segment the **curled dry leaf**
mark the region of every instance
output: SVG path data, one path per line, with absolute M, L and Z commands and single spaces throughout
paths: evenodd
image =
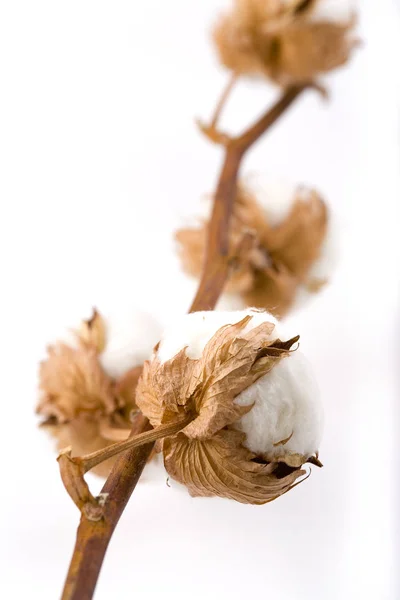
M 112 381 L 104 372 L 99 363 L 96 349 L 90 346 L 73 348 L 63 343 L 59 343 L 48 348 L 48 358 L 40 364 L 39 383 L 41 394 L 41 399 L 37 409 L 39 413 L 48 417 L 55 417 L 61 422 L 65 422 L 77 417 L 81 412 L 88 413 L 101 412 L 107 415 L 117 408 L 118 404 L 112 392 Z
M 36 412 L 44 419 L 42 426 L 57 439 L 58 450 L 71 446 L 74 455 L 86 454 L 105 448 L 113 443 L 127 438 L 136 418 L 137 409 L 135 401 L 136 386 L 141 373 L 141 366 L 133 367 L 118 378 L 110 377 L 101 365 L 100 357 L 106 346 L 106 329 L 104 321 L 98 311 L 94 310 L 92 318 L 84 321 L 76 335 L 76 344 L 71 346 L 64 343 L 58 343 L 48 348 L 48 357 L 40 364 L 39 379 L 40 398 Z M 110 459 L 93 469 L 98 474 L 106 477 L 115 459 Z
M 241 183 L 238 189 L 230 233 L 230 257 L 235 257 L 234 266 L 226 291 L 242 294 L 248 305 L 265 309 L 280 318 L 287 313 L 294 301 L 299 287 L 304 286 L 310 291 L 317 291 L 325 282 L 309 277 L 309 272 L 320 256 L 327 231 L 328 213 L 326 205 L 316 191 L 299 188 L 293 199 L 292 207 L 287 217 L 280 224 L 272 226 L 269 221 L 268 210 L 263 209 L 250 189 Z M 204 258 L 208 222 L 203 221 L 198 228 L 182 229 L 176 233 L 181 258 L 184 269 L 192 276 L 200 277 Z M 248 246 L 238 256 L 236 251 L 244 234 L 249 231 L 253 233 L 254 243 Z
M 262 242 L 268 251 L 273 262 L 283 265 L 300 280 L 305 280 L 308 272 L 313 264 L 317 259 L 326 234 L 328 218 L 327 207 L 315 190 L 309 190 L 303 199 L 301 189 L 294 201 L 292 208 L 287 218 L 279 225 L 272 227 L 265 223 Z
M 246 329 L 253 316 L 247 316 L 237 323 L 220 328 L 206 345 L 199 359 L 192 359 L 187 356 L 185 348 L 171 359 L 161 363 L 157 356 L 146 362 L 137 389 L 137 400 L 138 406 L 154 427 L 177 420 L 187 415 L 192 415 L 193 419 L 180 433 L 165 439 L 162 444 L 166 469 L 171 476 L 188 486 L 190 494 L 206 496 L 216 495 L 231 498 L 241 502 L 263 504 L 286 492 L 303 473 L 296 468 L 291 469 L 282 477 L 278 477 L 278 464 L 254 461 L 257 457 L 242 446 L 243 434 L 230 429 L 241 417 L 252 409 L 252 405 L 242 407 L 235 403 L 235 398 L 244 390 L 272 369 L 277 363 L 288 355 L 292 346 L 298 338 L 284 342 L 273 338 L 274 323 L 264 322 L 250 330 Z
M 319 75 L 341 66 L 347 62 L 356 43 L 351 33 L 355 23 L 355 17 L 344 23 L 317 20 L 313 14 L 317 1 L 304 1 L 282 2 L 274 0 L 235 0 L 232 10 L 221 17 L 214 30 L 214 38 L 221 62 L 229 69 L 238 74 L 264 76 L 283 86 L 309 83 L 314 81 Z
M 231 430 L 222 430 L 209 440 L 203 441 L 195 439 L 189 439 L 182 434 L 164 441 L 164 459 L 166 468 L 170 476 L 187 486 L 189 493 L 193 496 L 218 496 L 228 498 L 243 503 L 262 505 L 275 499 L 288 491 L 294 486 L 297 479 L 304 475 L 306 471 L 295 468 L 287 468 L 282 476 L 282 464 L 274 463 L 257 462 L 257 457 L 242 445 L 244 435 L 239 432 Z

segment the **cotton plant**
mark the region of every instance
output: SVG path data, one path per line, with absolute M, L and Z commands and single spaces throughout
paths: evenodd
M 255 179 L 241 173 L 242 161 L 252 147 L 301 95 L 314 90 L 324 91 L 320 77 L 347 63 L 356 44 L 354 11 L 337 11 L 332 0 L 233 0 L 229 9 L 217 19 L 212 33 L 220 63 L 230 72 L 230 80 L 209 123 L 199 123 L 202 132 L 223 150 L 222 166 L 209 209 L 196 227 L 183 228 L 176 233 L 183 268 L 200 281 L 189 312 L 161 327 L 150 317 L 117 310 L 113 316 L 95 310 L 68 341 L 61 340 L 51 345 L 39 371 L 39 412 L 43 426 L 56 437 L 60 453 L 57 460 L 64 486 L 82 514 L 76 544 L 62 599 L 92 598 L 104 555 L 112 534 L 149 458 L 156 451 L 161 455 L 169 477 L 185 485 L 191 496 L 219 497 L 244 504 L 262 505 L 275 500 L 309 478 L 309 466 L 322 467 L 319 457 L 323 426 L 323 407 L 311 368 L 300 350 L 301 331 L 288 331 L 279 319 L 295 307 L 301 295 L 314 294 L 331 279 L 335 236 L 333 213 L 320 191 L 300 183 L 276 186 L 271 179 Z M 237 81 L 248 77 L 278 87 L 278 101 L 238 136 L 220 130 L 219 119 L 228 97 Z M 108 476 L 99 495 L 93 495 L 84 476 L 91 469 Z M 239 311 L 215 310 L 223 292 L 237 295 L 242 305 Z

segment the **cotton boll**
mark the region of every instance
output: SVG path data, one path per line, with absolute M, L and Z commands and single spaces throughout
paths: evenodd
M 254 193 L 259 203 L 264 208 L 267 221 L 274 227 L 279 226 L 288 216 L 296 199 L 301 198 L 305 203 L 309 197 L 309 188 L 283 179 L 269 180 L 264 176 L 255 173 L 246 180 L 246 187 Z M 293 306 L 299 306 L 314 294 L 307 289 L 309 283 L 311 288 L 314 281 L 324 282 L 330 279 L 338 261 L 339 248 L 338 235 L 339 228 L 334 215 L 329 210 L 327 230 L 318 259 L 314 262 L 310 269 L 304 287 L 300 286 Z
M 297 350 L 283 359 L 266 374 L 236 397 L 235 402 L 244 406 L 254 404 L 253 408 L 233 426 L 246 434 L 245 445 L 253 452 L 269 460 L 283 456 L 296 454 L 309 457 L 318 450 L 321 437 L 323 417 L 319 393 L 308 364 L 301 352 Z M 185 346 L 188 357 L 195 359 L 200 358 L 207 343 L 220 327 L 225 325 L 237 323 L 249 314 L 252 318 L 244 332 L 251 330 L 264 322 L 275 323 L 275 328 L 270 336 L 271 340 L 278 338 L 286 340 L 294 335 L 284 332 L 281 325 L 268 313 L 247 309 L 242 311 L 222 312 L 217 311 L 201 312 L 186 315 L 169 327 L 164 333 L 157 353 L 160 361 L 164 362 L 172 358 Z M 290 437 L 286 444 L 276 445 Z
M 101 314 L 105 321 L 106 335 L 106 347 L 99 357 L 102 366 L 109 376 L 116 378 L 120 377 L 130 369 L 138 365 L 151 356 L 153 348 L 160 338 L 162 330 L 160 324 L 148 313 L 132 306 L 126 306 L 121 309 L 115 309 Z

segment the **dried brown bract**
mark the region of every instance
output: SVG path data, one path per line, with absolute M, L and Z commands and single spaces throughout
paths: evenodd
M 239 185 L 230 232 L 230 252 L 236 259 L 226 291 L 241 294 L 248 305 L 266 309 L 276 316 L 281 317 L 288 311 L 293 303 L 299 287 L 303 286 L 310 291 L 317 291 L 325 282 L 311 277 L 310 270 L 320 256 L 327 229 L 328 217 L 326 205 L 317 192 L 300 188 L 293 199 L 292 207 L 288 215 L 280 224 L 273 226 L 269 223 L 268 211 L 262 208 L 255 196 L 245 185 Z M 207 222 L 203 221 L 199 228 L 182 229 L 176 233 L 176 238 L 180 245 L 180 255 L 184 268 L 189 275 L 200 277 L 206 244 Z M 237 257 L 235 252 L 246 231 L 252 231 L 255 242 Z
M 79 331 L 75 333 L 76 341 L 70 345 L 60 342 L 48 348 L 48 356 L 40 365 L 39 378 L 40 398 L 36 412 L 45 419 L 42 424 L 57 440 L 58 450 L 71 445 L 74 454 L 86 454 L 105 447 L 115 442 L 127 438 L 132 427 L 136 410 L 135 397 L 136 387 L 141 371 L 141 367 L 133 367 L 117 379 L 109 376 L 101 365 L 100 356 L 106 345 L 106 326 L 100 314 L 95 310 L 92 318 L 83 322 Z M 95 467 L 98 474 L 105 475 L 109 472 L 112 460 Z
M 264 76 L 283 86 L 313 82 L 318 76 L 346 63 L 356 42 L 352 33 L 355 22 L 354 17 L 345 23 L 332 22 L 327 20 L 320 21 L 312 15 L 319 0 L 234 0 L 234 5 L 231 11 L 221 17 L 214 31 L 214 37 L 221 62 L 236 74 Z
M 162 440 L 162 448 L 166 470 L 171 476 L 187 486 L 192 496 L 219 496 L 233 499 L 242 503 L 263 504 L 276 498 L 291 489 L 298 478 L 305 473 L 299 468 L 265 461 L 243 446 L 244 434 L 231 428 L 242 416 L 251 410 L 252 406 L 238 406 L 234 401 L 238 395 L 264 375 L 289 354 L 291 347 L 297 338 L 284 343 L 272 336 L 275 325 L 266 321 L 249 331 L 245 329 L 253 317 L 247 316 L 237 323 L 220 328 L 206 345 L 199 359 L 189 359 L 184 348 L 173 358 L 163 363 L 156 356 L 145 364 L 137 390 L 137 404 L 155 428 L 188 416 L 193 420 L 178 433 Z

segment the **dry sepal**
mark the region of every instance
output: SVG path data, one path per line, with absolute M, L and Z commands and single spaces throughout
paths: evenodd
M 283 342 L 274 335 L 275 322 L 266 320 L 252 328 L 253 312 L 234 324 L 228 324 L 218 329 L 205 345 L 199 358 L 191 358 L 184 347 L 170 359 L 161 362 L 158 348 L 152 360 L 146 362 L 137 389 L 137 405 L 154 427 L 188 416 L 193 420 L 178 434 L 164 439 L 161 443 L 165 466 L 171 477 L 186 485 L 192 496 L 219 496 L 251 504 L 264 504 L 290 490 L 298 479 L 306 472 L 299 467 L 310 457 L 302 457 L 302 462 L 293 466 L 284 463 L 285 453 L 276 461 L 269 461 L 245 447 L 246 433 L 237 430 L 243 417 L 252 411 L 254 403 L 242 405 L 235 402 L 239 395 L 268 374 L 281 360 L 287 360 L 298 337 Z M 188 315 L 187 319 L 201 317 L 202 313 Z
M 315 0 L 294 0 L 289 2 L 282 0 L 234 0 L 232 10 L 221 17 L 214 30 L 214 38 L 221 62 L 229 69 L 238 74 L 263 76 L 283 86 L 311 83 L 319 76 L 346 63 L 356 42 L 352 33 L 355 23 L 355 16 L 344 22 L 340 22 L 319 18 L 317 10 L 322 1 Z
M 99 450 L 116 442 L 127 438 L 136 418 L 137 409 L 135 401 L 136 386 L 141 373 L 141 366 L 131 366 L 118 377 L 112 376 L 103 365 L 109 341 L 107 337 L 107 326 L 102 316 L 94 309 L 93 316 L 88 320 L 83 321 L 79 330 L 74 332 L 70 343 L 59 342 L 47 348 L 48 356 L 40 365 L 39 376 L 40 399 L 36 411 L 43 419 L 42 426 L 57 439 L 57 446 L 60 450 L 70 445 L 74 455 L 85 454 Z M 113 458 L 96 467 L 95 472 L 100 475 L 107 475 L 112 465 Z
M 235 257 L 234 266 L 225 292 L 241 294 L 246 305 L 265 309 L 279 317 L 284 316 L 292 306 L 298 294 L 303 289 L 313 293 L 319 291 L 327 281 L 327 276 L 314 275 L 313 270 L 325 252 L 324 244 L 326 240 L 329 220 L 327 206 L 321 197 L 315 190 L 299 187 L 293 191 L 288 212 L 283 220 L 275 224 L 270 223 L 269 204 L 272 199 L 268 194 L 263 206 L 258 200 L 259 190 L 255 191 L 246 183 L 241 183 L 238 188 L 230 230 L 230 255 Z M 197 228 L 180 229 L 176 234 L 181 258 L 184 270 L 189 274 L 196 277 L 200 276 L 204 259 L 208 221 L 204 219 Z M 244 234 L 249 231 L 253 233 L 254 244 L 246 248 L 238 256 L 236 251 Z

